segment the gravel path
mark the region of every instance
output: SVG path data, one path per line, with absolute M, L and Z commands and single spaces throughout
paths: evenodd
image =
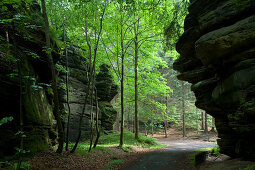
M 130 164 L 130 166 L 125 168 L 124 170 L 179 170 L 178 166 L 177 165 L 179 164 L 181 159 L 186 155 L 190 154 L 196 150 L 209 147 L 213 147 L 217 145 L 216 144 L 208 142 L 199 141 L 191 140 L 177 140 L 173 141 L 159 141 L 159 143 L 164 144 L 168 147 L 145 154 L 141 157 L 141 158 L 132 164 Z

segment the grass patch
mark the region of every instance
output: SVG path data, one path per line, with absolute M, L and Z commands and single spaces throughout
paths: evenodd
M 200 150 L 203 151 L 207 151 L 212 150 L 212 153 L 210 154 L 214 154 L 212 155 L 216 156 L 220 155 L 220 150 L 219 146 L 215 146 L 215 147 L 204 148 Z
M 148 147 L 148 148 L 153 145 L 157 145 L 156 139 L 152 137 L 146 137 L 145 135 L 141 134 L 139 134 L 139 140 L 136 140 L 135 138 L 135 134 L 129 131 L 124 131 L 124 144 L 127 145 L 139 146 L 144 147 Z M 112 134 L 105 135 L 100 137 L 99 141 L 99 145 L 119 145 L 120 139 L 120 133 L 110 133 Z
M 195 168 L 204 161 L 205 161 L 207 153 L 205 152 L 207 151 L 211 151 L 212 149 L 212 153 L 210 153 L 216 156 L 218 156 L 220 154 L 220 150 L 218 146 L 214 147 L 211 147 L 205 148 L 198 150 L 193 154 L 191 155 L 190 160 L 193 167 Z
M 109 146 L 119 146 L 120 137 L 120 133 L 109 133 L 111 134 L 101 136 L 98 143 L 97 147 L 92 149 L 91 152 L 88 152 L 89 148 L 89 141 L 85 141 L 85 142 L 79 144 L 76 150 L 76 153 L 82 156 L 86 157 L 93 153 L 98 152 L 109 153 L 111 152 L 111 148 L 110 150 Z M 122 148 L 121 149 L 126 152 L 132 152 L 132 148 L 135 146 L 137 146 L 152 149 L 162 148 L 166 146 L 165 145 L 161 145 L 157 143 L 156 139 L 152 137 L 146 137 L 145 135 L 141 134 L 139 134 L 139 140 L 136 140 L 135 138 L 135 134 L 129 131 L 124 131 L 124 144 Z M 74 146 L 74 143 L 72 143 L 69 145 L 70 149 Z
M 110 151 L 111 150 L 107 147 L 98 145 L 97 147 L 92 149 L 91 152 L 88 152 L 90 144 L 87 142 L 83 142 L 85 143 L 80 143 L 77 148 L 75 152 L 80 155 L 86 157 L 95 152 L 102 151 L 100 152 L 109 153 Z M 68 146 L 72 147 L 75 145 L 72 143 Z
M 153 149 L 165 148 L 166 146 L 167 145 L 160 144 L 158 145 L 154 145 L 148 148 Z
M 108 163 L 108 164 L 106 168 L 106 170 L 108 170 L 112 169 L 114 165 L 122 164 L 125 162 L 122 160 L 114 160 L 109 162 Z

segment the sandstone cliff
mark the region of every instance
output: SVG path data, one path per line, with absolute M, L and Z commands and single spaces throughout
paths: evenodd
M 176 48 L 180 55 L 179 59 L 174 62 L 174 69 L 180 72 L 178 79 L 192 83 L 191 91 L 194 91 L 196 98 L 196 106 L 204 110 L 211 115 L 215 117 L 218 134 L 219 137 L 218 142 L 222 153 L 235 157 L 240 156 L 255 159 L 255 144 L 253 139 L 255 132 L 255 38 L 255 0 L 191 0 L 189 11 L 184 23 L 185 31 L 177 43 Z
M 11 116 L 15 119 L 12 121 L 0 126 L 0 160 L 5 156 L 12 156 L 17 152 L 14 147 L 19 147 L 20 136 L 16 134 L 20 129 L 20 109 L 23 114 L 24 124 L 23 128 L 24 132 L 24 150 L 34 153 L 38 151 L 49 149 L 50 146 L 56 144 L 57 133 L 56 132 L 56 122 L 54 118 L 52 110 L 53 104 L 53 93 L 51 87 L 51 72 L 47 61 L 47 57 L 45 49 L 45 41 L 44 24 L 39 4 L 23 4 L 18 8 L 11 8 L 6 12 L 0 14 L 0 109 L 0 119 Z M 79 115 L 82 110 L 86 93 L 87 81 L 87 66 L 85 58 L 81 56 L 79 47 L 72 46 L 68 48 L 69 68 L 70 74 L 69 78 L 71 117 L 70 139 L 74 141 L 77 136 Z M 97 76 L 98 83 L 96 83 L 100 100 L 99 104 L 101 117 L 100 117 L 102 129 L 111 130 L 116 116 L 116 112 L 111 105 L 110 100 L 117 94 L 117 87 L 113 82 L 108 70 L 102 70 Z M 66 102 L 65 79 L 65 56 L 61 56 L 61 50 L 58 44 L 60 42 L 52 32 L 51 34 L 52 53 L 54 60 L 61 68 L 57 69 L 58 77 L 59 96 L 61 105 L 63 122 L 67 112 Z M 89 114 L 91 109 L 96 107 L 88 105 L 82 127 L 83 133 L 83 138 L 88 138 L 89 126 Z M 108 96 L 105 99 L 100 96 Z

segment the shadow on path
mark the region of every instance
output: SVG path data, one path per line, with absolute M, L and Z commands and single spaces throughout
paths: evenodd
M 190 154 L 195 151 L 204 148 L 213 147 L 217 145 L 214 143 L 200 141 L 190 140 L 177 140 L 175 141 L 159 141 L 160 144 L 164 144 L 168 147 L 145 154 L 141 157 L 141 158 L 132 164 L 131 163 L 129 167 L 124 168 L 124 170 L 179 170 L 178 166 L 177 166 L 179 162 L 185 155 Z

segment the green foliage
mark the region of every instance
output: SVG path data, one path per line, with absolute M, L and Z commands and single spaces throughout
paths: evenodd
M 216 156 L 220 155 L 220 150 L 219 146 L 214 147 L 212 148 L 213 150 L 212 154 L 216 155 Z
M 139 136 L 139 141 L 135 140 L 134 134 L 132 132 L 128 131 L 124 131 L 124 136 L 125 146 L 129 145 L 133 146 L 132 145 L 136 146 L 149 147 L 157 144 L 156 139 L 151 137 L 146 137 L 145 135 L 141 134 Z M 119 143 L 119 133 L 110 133 L 112 134 L 102 136 L 100 137 L 99 142 L 100 145 L 118 145 Z
M 77 147 L 76 152 L 76 153 L 80 155 L 85 157 L 89 157 L 91 153 L 98 151 L 101 151 L 106 153 L 110 152 L 110 149 L 107 147 L 101 146 L 97 146 L 94 150 L 93 148 L 92 152 L 88 152 L 90 146 L 89 142 L 86 142 L 81 144 Z M 70 144 L 70 147 L 73 147 L 74 144 Z
M 13 119 L 12 115 L 11 117 L 5 117 L 0 120 L 0 126 L 8 122 L 8 121 L 12 121 Z
M 150 147 L 150 149 L 154 149 L 165 148 L 167 146 L 165 145 L 162 144 L 158 145 L 154 145 Z
M 251 165 L 243 169 L 244 170 L 254 170 L 255 168 L 255 164 L 253 165 Z
M 31 164 L 27 162 L 21 162 L 21 166 L 19 167 L 22 169 L 29 170 L 33 169 L 31 167 Z M 18 163 L 14 163 L 13 167 L 15 168 L 13 169 L 17 169 L 18 167 Z

